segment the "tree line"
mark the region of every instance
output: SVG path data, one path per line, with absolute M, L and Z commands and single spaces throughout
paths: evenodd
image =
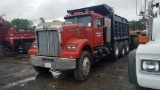
M 14 18 L 16 19 L 14 19 L 10 21 L 6 21 L 6 27 L 9 28 L 14 28 L 27 30 L 28 29 L 35 29 L 36 27 L 33 23 L 33 21 L 32 20 L 24 19 Z M 44 23 L 45 21 L 46 20 L 42 17 L 39 18 L 40 23 Z
M 10 21 L 6 21 L 6 27 L 11 28 L 26 29 L 24 30 L 31 29 L 32 28 L 33 22 L 30 20 L 25 19 L 21 19 L 17 18 L 18 19 L 14 19 Z
M 143 23 L 142 25 L 140 21 L 136 21 L 132 20 L 133 21 L 129 21 L 129 25 L 131 30 L 142 30 L 142 29 Z

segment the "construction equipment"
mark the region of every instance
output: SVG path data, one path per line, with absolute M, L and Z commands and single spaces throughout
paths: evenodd
M 134 49 L 138 47 L 139 43 L 139 36 L 142 36 L 146 34 L 146 30 L 130 30 L 130 48 Z
M 26 30 L 14 28 L 9 28 L 5 27 L 5 19 L 4 21 L 3 16 L 0 16 L 0 47 L 2 52 L 9 51 L 15 52 L 19 52 L 19 51 L 21 48 L 24 53 L 28 53 L 28 49 L 29 50 L 32 43 L 34 42 L 35 38 L 35 34 L 33 30 Z

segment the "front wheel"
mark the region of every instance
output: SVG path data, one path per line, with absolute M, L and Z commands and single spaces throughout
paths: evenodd
M 74 75 L 76 79 L 76 80 L 80 81 L 84 81 L 88 79 L 91 74 L 91 56 L 87 51 L 83 51 L 80 58 L 76 61 L 76 69 L 74 71 Z

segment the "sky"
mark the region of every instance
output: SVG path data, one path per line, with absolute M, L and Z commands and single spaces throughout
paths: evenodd
M 15 18 L 21 18 L 28 19 L 32 20 L 36 22 L 37 19 L 41 17 L 42 17 L 47 21 L 51 21 L 59 19 L 59 20 L 63 20 L 63 17 L 67 14 L 67 10 L 69 10 L 81 8 L 86 7 L 103 4 L 106 4 L 114 8 L 115 15 L 116 14 L 117 14 L 128 19 L 129 20 L 138 20 L 138 18 L 140 17 L 136 16 L 136 0 L 1 0 L 0 3 L 0 15 L 5 14 L 6 14 L 7 18 L 7 20 L 11 20 Z
M 46 22 L 51 22 L 54 20 L 64 20 L 63 17 L 67 14 L 67 10 L 69 10 L 81 8 L 86 7 L 103 4 L 107 4 L 108 5 L 114 9 L 114 13 L 127 19 L 129 20 L 127 21 L 135 20 L 139 20 L 140 17 L 136 15 L 136 0 L 0 0 L 0 15 L 5 14 L 8 21 L 12 20 L 15 18 L 21 18 L 31 20 L 33 21 L 33 24 L 38 25 L 36 24 L 40 23 L 39 18 L 42 17 L 44 18 Z M 157 31 L 160 32 L 160 30 L 158 30 L 160 25 L 159 26 L 160 20 L 160 16 L 159 18 L 154 20 L 154 35 L 159 34 Z M 155 2 L 160 2 L 160 0 L 155 0 Z
M 106 4 L 114 8 L 114 13 L 127 19 L 129 20 L 127 21 L 135 20 L 139 20 L 140 17 L 136 15 L 136 0 L 0 0 L 0 15 L 5 14 L 7 18 L 8 21 L 12 20 L 15 18 L 19 18 L 28 19 L 33 21 L 33 23 L 37 23 L 41 22 L 37 19 L 41 17 L 42 17 L 47 21 L 59 20 L 63 20 L 63 17 L 67 14 L 67 10 L 69 10 L 81 8 L 86 7 L 103 4 Z M 154 0 L 159 2 L 160 2 L 160 0 Z

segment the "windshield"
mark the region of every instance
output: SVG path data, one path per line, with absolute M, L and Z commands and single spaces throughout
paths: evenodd
M 86 27 L 91 27 L 91 16 L 82 16 L 78 17 L 68 18 L 65 19 L 65 23 L 66 25 L 71 24 L 77 24 L 81 23 L 86 25 Z

